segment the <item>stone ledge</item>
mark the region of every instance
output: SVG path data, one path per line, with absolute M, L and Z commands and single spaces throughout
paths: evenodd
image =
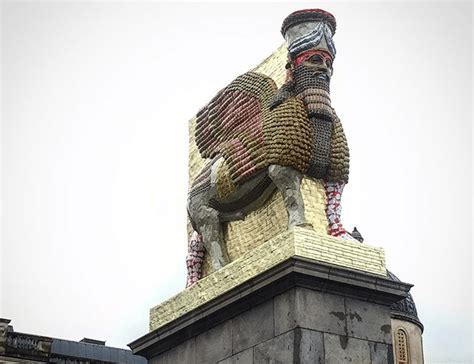
M 292 257 L 300 257 L 382 276 L 386 276 L 384 252 L 382 248 L 374 247 L 356 242 L 348 241 L 320 234 L 308 228 L 295 227 L 277 236 L 269 241 L 248 252 L 238 259 L 199 281 L 197 284 L 154 307 L 150 311 L 150 332 L 193 310 L 207 302 L 244 283 L 248 280 L 284 261 Z

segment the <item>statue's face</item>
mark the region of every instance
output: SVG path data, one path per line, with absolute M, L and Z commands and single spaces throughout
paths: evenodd
M 322 50 L 314 50 L 316 49 L 303 52 L 297 56 L 293 62 L 294 66 L 302 65 L 309 68 L 315 70 L 315 77 L 329 82 L 332 75 L 333 70 L 332 65 L 332 58 L 329 52 Z

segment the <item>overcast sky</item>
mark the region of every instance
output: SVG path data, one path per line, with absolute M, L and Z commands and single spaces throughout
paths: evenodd
M 75 340 L 85 336 L 108 341 L 108 345 L 123 347 L 147 332 L 149 308 L 185 288 L 187 164 L 187 121 L 225 85 L 259 63 L 281 44 L 280 23 L 293 10 L 317 6 L 333 12 L 339 24 L 334 38 L 337 52 L 331 89 L 332 100 L 345 129 L 351 152 L 351 178 L 343 197 L 343 219 L 348 229 L 357 226 L 369 244 L 385 248 L 387 265 L 401 280 L 416 284 L 412 290 L 424 328 L 424 349 L 427 363 L 470 363 L 472 352 L 471 146 L 472 54 L 472 7 L 470 3 L 359 3 L 325 2 L 268 4 L 60 2 L 2 2 L 2 228 L 0 316 L 10 318 L 15 330 Z

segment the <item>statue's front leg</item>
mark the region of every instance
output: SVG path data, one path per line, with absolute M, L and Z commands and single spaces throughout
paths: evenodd
M 352 240 L 356 241 L 344 228 L 341 219 L 341 214 L 342 210 L 341 201 L 342 194 L 345 184 L 337 182 L 326 182 L 325 180 L 324 184 L 327 200 L 326 213 L 328 221 L 328 234 L 334 236 L 339 237 L 346 240 Z
M 199 192 L 194 194 L 190 194 L 188 198 L 188 212 L 193 228 L 195 231 L 192 235 L 188 245 L 188 257 L 187 261 L 188 269 L 188 281 L 187 286 L 191 285 L 201 278 L 202 270 L 202 266 L 204 259 L 204 250 L 210 257 L 213 270 L 216 270 L 224 266 L 228 263 L 228 258 L 225 250 L 223 247 L 223 235 L 222 224 L 219 217 L 219 212 L 215 209 L 209 206 L 209 201 L 213 196 L 210 188 L 206 188 Z
M 194 230 L 188 243 L 188 253 L 186 259 L 187 273 L 187 277 L 186 288 L 190 287 L 196 283 L 201 279 L 202 275 L 202 269 L 204 262 L 205 250 L 201 235 Z
M 300 188 L 303 175 L 292 167 L 277 165 L 270 165 L 268 169 L 268 174 L 282 195 L 288 215 L 288 227 L 307 225 L 305 215 L 304 204 Z
M 204 246 L 211 259 L 211 263 L 214 270 L 219 269 L 227 264 L 228 260 L 225 251 L 222 247 L 223 241 L 223 233 L 218 211 L 208 206 L 202 206 L 198 209 L 197 218 L 199 222 L 199 231 L 202 236 Z

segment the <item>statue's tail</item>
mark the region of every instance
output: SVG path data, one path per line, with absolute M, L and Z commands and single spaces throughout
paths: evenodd
M 186 288 L 190 287 L 196 283 L 202 276 L 202 267 L 204 259 L 205 250 L 202 237 L 198 232 L 194 231 L 193 232 L 190 239 L 188 245 L 188 253 L 186 258 L 187 272 L 187 277 Z

